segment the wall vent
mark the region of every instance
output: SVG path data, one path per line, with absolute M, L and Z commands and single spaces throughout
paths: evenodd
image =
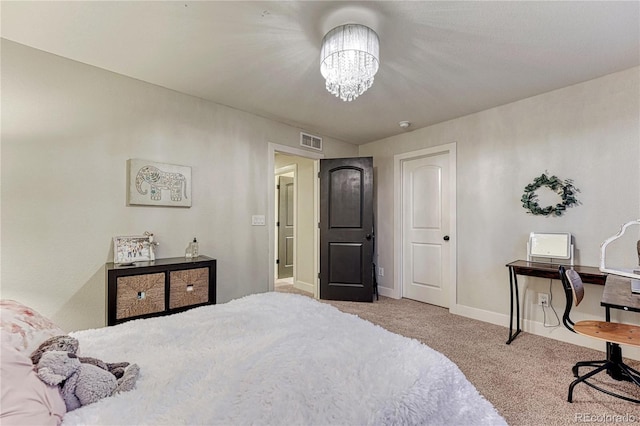
M 320 151 L 322 151 L 322 138 L 320 137 L 309 134 L 300 131 L 300 145 L 306 147 Z

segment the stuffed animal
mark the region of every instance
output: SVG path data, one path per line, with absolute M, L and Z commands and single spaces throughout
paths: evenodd
M 77 339 L 67 335 L 61 335 L 52 337 L 43 342 L 31 355 L 32 364 L 37 365 L 41 357 L 45 352 L 55 350 L 69 352 L 77 355 L 79 347 L 79 343 Z M 129 364 L 128 362 L 108 363 L 98 359 L 90 357 L 79 357 L 81 363 L 94 365 L 112 373 L 118 380 L 122 377 L 126 368 Z
M 133 388 L 140 370 L 136 364 L 132 364 L 127 367 L 122 378 L 117 380 L 113 374 L 94 365 L 81 363 L 79 357 L 71 352 L 53 350 L 44 352 L 41 356 L 36 367 L 37 376 L 44 382 L 50 385 L 58 385 L 62 384 L 61 393 L 68 412 L 69 411 L 121 392 L 127 391 Z

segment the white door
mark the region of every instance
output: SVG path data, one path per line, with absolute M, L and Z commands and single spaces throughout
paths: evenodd
M 418 158 L 408 159 L 402 162 L 402 292 L 404 297 L 444 307 L 449 307 L 450 289 L 451 282 L 450 265 L 452 258 L 449 247 L 450 211 L 449 152 L 442 153 Z

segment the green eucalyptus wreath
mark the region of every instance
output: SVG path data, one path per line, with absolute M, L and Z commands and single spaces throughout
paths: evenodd
M 579 190 L 573 186 L 573 181 L 569 179 L 562 180 L 554 175 L 550 177 L 543 173 L 542 175 L 534 179 L 534 181 L 526 186 L 524 190 L 525 191 L 521 199 L 522 205 L 530 214 L 547 216 L 552 214 L 556 216 L 561 216 L 566 209 L 579 203 L 575 196 Z M 540 207 L 536 190 L 542 187 L 547 187 L 558 194 L 562 201 L 554 206 Z

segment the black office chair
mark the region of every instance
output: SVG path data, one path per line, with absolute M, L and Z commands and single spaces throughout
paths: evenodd
M 578 307 L 584 296 L 584 286 L 578 273 L 574 269 L 567 270 L 561 265 L 559 271 L 561 280 L 564 288 L 567 301 L 563 319 L 564 325 L 573 332 L 607 342 L 607 359 L 596 361 L 581 361 L 576 363 L 572 369 L 573 374 L 576 379 L 570 384 L 568 394 L 568 402 L 572 402 L 574 389 L 577 384 L 582 382 L 595 389 L 609 395 L 631 402 L 640 403 L 640 400 L 604 389 L 587 380 L 600 372 L 605 371 L 614 378 L 620 380 L 628 380 L 640 387 L 640 372 L 630 367 L 623 362 L 620 344 L 627 344 L 640 347 L 640 326 L 604 321 L 581 321 L 574 323 L 569 316 L 573 303 Z M 595 368 L 580 377 L 578 369 L 582 367 L 590 367 Z

